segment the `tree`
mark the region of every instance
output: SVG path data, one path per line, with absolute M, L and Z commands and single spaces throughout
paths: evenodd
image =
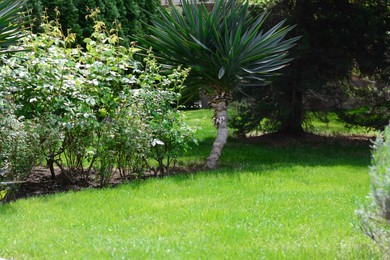
M 160 0 L 107 0 L 28 0 L 29 7 L 32 9 L 32 13 L 36 21 L 34 25 L 34 31 L 40 31 L 39 27 L 42 21 L 42 17 L 46 8 L 47 14 L 51 20 L 58 18 L 64 31 L 70 30 L 78 36 L 77 43 L 83 45 L 83 39 L 89 36 L 93 31 L 93 25 L 90 21 L 86 21 L 86 16 L 93 10 L 97 8 L 100 10 L 99 19 L 109 26 L 114 23 L 119 35 L 124 39 L 124 44 L 128 45 L 134 35 L 141 35 L 146 33 L 147 27 L 145 24 L 149 23 L 151 14 L 156 14 L 158 6 L 161 6 Z M 59 17 L 56 16 L 55 8 L 58 8 Z
M 22 36 L 21 31 L 21 27 L 27 23 L 28 17 L 22 15 L 22 11 L 24 11 L 25 4 L 25 0 L 4 0 L 0 2 L 0 48 L 6 48 L 10 46 L 15 44 L 18 39 Z M 0 50 L 1 53 L 9 52 L 9 50 Z
M 283 75 L 274 81 L 264 101 L 275 106 L 271 111 L 266 105 L 262 112 L 275 123 L 277 132 L 300 135 L 304 133 L 302 125 L 305 118 L 305 109 L 315 109 L 306 104 L 322 105 L 328 101 L 327 97 L 341 97 L 347 94 L 340 86 L 350 81 L 353 70 L 363 76 L 377 77 L 377 79 L 388 77 L 390 62 L 389 56 L 390 35 L 387 31 L 390 26 L 390 2 L 382 0 L 361 0 L 357 1 L 343 0 L 332 0 L 328 1 L 314 0 L 281 0 L 271 1 L 273 12 L 269 20 L 277 20 L 285 16 L 288 23 L 297 24 L 297 29 L 293 31 L 297 35 L 302 35 L 302 39 L 296 48 L 291 51 L 291 55 L 295 58 L 287 68 L 283 70 Z M 386 118 L 386 113 L 381 112 L 381 116 Z
M 236 0 L 216 0 L 213 9 L 209 12 L 204 4 L 194 0 L 182 0 L 182 15 L 170 1 L 171 12 L 160 8 L 160 16 L 154 18 L 153 24 L 150 28 L 150 36 L 140 41 L 149 45 L 155 50 L 159 51 L 159 55 L 169 63 L 180 64 L 191 67 L 190 79 L 197 87 L 202 86 L 211 99 L 211 105 L 214 110 L 214 124 L 217 129 L 217 136 L 206 164 L 206 168 L 212 169 L 216 168 L 218 161 L 228 137 L 228 120 L 227 111 L 229 102 L 235 89 L 256 85 L 257 86 L 269 84 L 269 78 L 274 75 L 290 61 L 287 57 L 287 51 L 297 42 L 297 37 L 288 40 L 284 39 L 286 35 L 293 27 L 284 25 L 284 21 L 278 23 L 267 31 L 263 31 L 263 25 L 268 14 L 264 13 L 255 18 L 250 16 L 247 2 L 240 3 Z

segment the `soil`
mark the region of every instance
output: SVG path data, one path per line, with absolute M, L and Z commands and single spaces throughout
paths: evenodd
M 92 175 L 87 181 L 82 179 L 77 179 L 72 182 L 63 174 L 56 173 L 56 178 L 52 179 L 49 169 L 42 167 L 38 167 L 33 170 L 31 175 L 27 178 L 26 182 L 21 185 L 20 188 L 15 196 L 15 199 L 37 196 L 52 194 L 69 191 L 77 191 L 88 188 L 97 188 L 100 186 L 96 180 L 95 182 L 96 177 Z M 114 186 L 120 183 L 116 176 L 110 185 Z
M 98 181 L 98 177 L 94 175 L 90 176 L 87 181 L 81 178 L 72 182 L 64 175 L 57 173 L 55 179 L 52 179 L 49 169 L 42 167 L 36 167 L 25 183 L 21 184 L 19 191 L 15 196 L 15 199 L 25 198 L 35 196 L 39 196 L 69 191 L 79 191 L 88 188 L 99 188 L 101 187 Z M 308 144 L 313 145 L 318 145 L 326 143 L 332 144 L 351 145 L 370 145 L 372 137 L 362 136 L 321 136 L 309 134 L 302 136 L 271 134 L 264 135 L 255 137 L 239 138 L 240 142 L 254 143 L 272 146 L 283 146 Z M 192 173 L 201 170 L 202 166 L 201 165 L 190 167 L 176 167 L 171 171 L 175 174 L 179 174 Z M 118 173 L 114 175 L 108 186 L 113 187 L 123 182 Z M 151 173 L 146 173 L 144 179 L 157 176 Z
M 40 196 L 58 193 L 70 191 L 79 191 L 85 189 L 95 188 L 97 189 L 102 187 L 99 181 L 99 177 L 92 173 L 87 180 L 80 177 L 70 181 L 68 177 L 58 171 L 54 180 L 52 177 L 49 169 L 44 167 L 36 167 L 24 183 L 20 185 L 18 192 L 14 195 L 14 199 L 26 198 L 36 196 Z M 133 181 L 137 178 L 127 179 L 123 180 L 119 174 L 115 172 L 107 187 L 114 187 L 127 181 Z M 176 167 L 171 170 L 172 174 L 180 174 L 198 171 L 196 167 L 192 168 L 180 167 Z M 156 177 L 160 177 L 160 175 L 156 175 L 148 172 L 142 177 L 138 177 L 138 179 L 144 179 Z

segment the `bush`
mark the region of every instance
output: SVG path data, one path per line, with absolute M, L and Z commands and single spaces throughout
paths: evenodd
M 373 146 L 372 161 L 369 174 L 371 182 L 370 191 L 368 198 L 368 202 L 357 212 L 361 222 L 361 227 L 364 233 L 380 245 L 382 249 L 390 253 L 390 125 L 385 128 L 385 130 L 379 134 Z
M 237 92 L 234 100 L 231 104 L 230 108 L 229 115 L 231 122 L 231 126 L 235 134 L 235 135 L 243 137 L 250 133 L 271 133 L 276 131 L 280 126 L 279 122 L 270 117 L 271 111 L 276 108 L 264 100 L 264 98 L 242 97 L 237 96 Z
M 123 179 L 138 177 L 150 168 L 149 159 L 156 158 L 155 139 L 163 142 L 164 152 L 158 152 L 159 163 L 165 160 L 159 170 L 163 174 L 169 169 L 170 163 L 189 147 L 192 130 L 183 124 L 176 105 L 180 96 L 178 92 L 182 87 L 189 70 L 178 68 L 170 71 L 164 71 L 151 54 L 147 53 L 143 64 L 132 57 L 141 50 L 133 46 L 128 48 L 120 45 L 120 38 L 115 30 L 108 31 L 104 23 L 96 19 L 98 11 L 94 11 L 89 17 L 94 21 L 94 31 L 90 38 L 85 39 L 86 49 L 70 47 L 76 38 L 74 34 L 64 35 L 58 21 L 46 21 L 42 26 L 44 32 L 39 34 L 28 34 L 20 43 L 32 52 L 18 52 L 8 56 L 0 56 L 3 66 L 0 72 L 0 109 L 17 118 L 24 118 L 22 123 L 23 129 L 34 124 L 34 137 L 31 143 L 36 145 L 30 151 L 35 157 L 43 154 L 54 179 L 55 175 L 55 165 L 72 182 L 82 179 L 88 182 L 92 172 L 96 173 L 102 186 L 107 185 L 114 172 L 118 171 Z M 160 129 L 163 124 L 164 132 Z
M 361 81 L 365 83 L 362 88 L 353 84 L 349 84 L 343 87 L 349 100 L 353 100 L 355 109 L 349 110 L 338 110 L 337 113 L 340 119 L 344 121 L 348 126 L 352 127 L 361 126 L 370 129 L 383 130 L 389 121 L 390 107 L 390 87 L 385 83 L 383 82 Z
M 182 70 L 180 67 L 174 70 L 169 76 L 161 76 L 161 66 L 153 59 L 148 58 L 144 60 L 145 64 L 145 68 L 139 79 L 139 83 L 141 90 L 137 92 L 138 105 L 142 110 L 146 111 L 147 123 L 148 128 L 151 132 L 152 141 L 151 142 L 151 158 L 158 162 L 158 166 L 155 172 L 160 172 L 162 176 L 170 174 L 170 166 L 176 161 L 177 157 L 190 148 L 190 145 L 196 143 L 194 136 L 194 129 L 185 124 L 182 116 L 179 111 L 179 102 L 181 97 L 180 93 L 183 87 L 184 81 L 190 70 Z
M 229 115 L 231 119 L 231 126 L 237 136 L 244 136 L 249 133 L 253 131 L 258 131 L 259 129 L 261 120 L 263 119 L 256 109 L 257 108 L 255 99 L 248 97 L 247 98 L 243 98 L 239 101 L 233 101 L 230 106 Z
M 16 118 L 13 114 L 0 116 L 0 200 L 8 200 L 13 197 L 19 186 L 18 182 L 24 181 L 30 175 L 33 168 L 38 162 L 40 155 L 38 148 L 38 137 L 35 124 L 30 121 L 25 121 L 24 118 Z

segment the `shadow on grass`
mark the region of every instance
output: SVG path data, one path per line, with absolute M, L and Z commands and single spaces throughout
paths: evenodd
M 296 165 L 303 166 L 332 166 L 339 165 L 362 166 L 367 166 L 370 161 L 370 139 L 361 137 L 332 137 L 309 135 L 302 137 L 270 135 L 260 137 L 243 139 L 231 138 L 228 141 L 221 156 L 219 169 L 233 169 L 237 170 L 244 169 L 276 167 L 281 164 L 284 167 L 288 165 L 292 166 Z M 205 161 L 214 141 L 212 138 L 204 139 L 198 146 L 193 147 L 182 159 L 185 161 L 189 158 L 199 161 Z
M 205 174 L 209 175 L 233 178 L 241 178 L 242 172 L 251 172 L 257 174 L 267 174 L 279 169 L 292 168 L 296 166 L 306 166 L 310 167 L 323 166 L 339 166 L 368 167 L 370 160 L 370 142 L 367 140 L 362 140 L 350 138 L 341 138 L 310 136 L 307 138 L 289 138 L 274 136 L 268 136 L 260 138 L 242 139 L 230 138 L 223 151 L 218 169 L 209 171 L 204 170 L 203 166 L 211 149 L 214 138 L 203 139 L 198 146 L 194 146 L 187 154 L 179 159 L 180 163 L 177 168 L 173 170 L 174 174 L 168 177 L 175 181 L 181 182 L 182 181 L 196 178 L 198 174 Z M 133 189 L 138 189 L 146 183 L 144 180 L 134 180 L 129 183 Z M 7 209 L 0 206 L 2 211 Z

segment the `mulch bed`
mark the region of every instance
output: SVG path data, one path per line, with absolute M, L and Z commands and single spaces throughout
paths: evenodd
M 93 174 L 86 180 L 80 177 L 71 182 L 68 177 L 62 174 L 57 170 L 55 179 L 52 179 L 49 169 L 44 167 L 38 167 L 33 170 L 31 175 L 27 178 L 25 183 L 22 183 L 16 195 L 15 193 L 14 199 L 26 198 L 36 196 L 40 196 L 70 191 L 78 191 L 91 188 L 102 188 L 99 182 L 99 178 L 97 175 Z M 175 167 L 170 170 L 172 175 L 177 174 L 181 174 L 192 173 L 200 170 L 200 166 L 195 166 L 191 168 L 187 167 Z M 114 187 L 122 183 L 135 180 L 135 178 L 123 180 L 119 174 L 120 173 L 114 173 L 107 187 Z M 161 176 L 147 171 L 142 177 L 137 177 L 137 179 L 143 179 L 161 177 Z
M 34 196 L 38 196 L 63 192 L 70 191 L 70 190 L 77 191 L 90 187 L 98 187 L 98 183 L 94 183 L 93 178 L 90 179 L 92 180 L 87 182 L 81 179 L 77 180 L 72 183 L 65 175 L 61 174 L 56 174 L 56 178 L 52 179 L 49 169 L 42 167 L 38 167 L 33 170 L 31 175 L 27 178 L 26 183 L 22 184 L 18 192 L 15 196 L 15 199 L 24 198 Z

